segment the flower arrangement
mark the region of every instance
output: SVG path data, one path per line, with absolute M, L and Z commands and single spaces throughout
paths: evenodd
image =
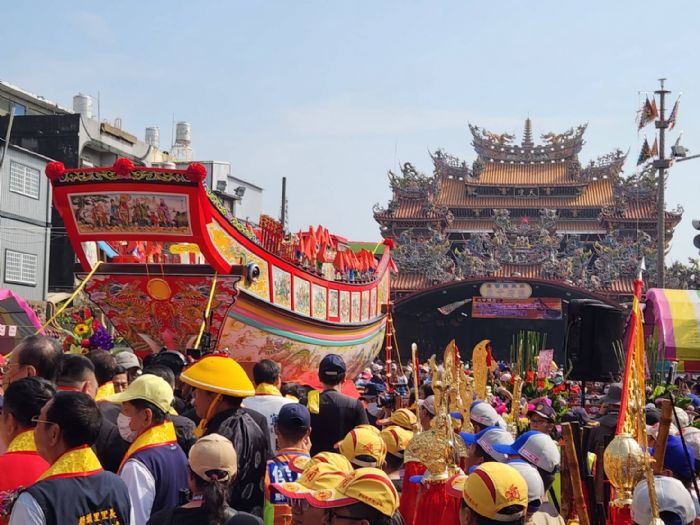
M 87 307 L 83 307 L 82 309 L 73 313 L 70 317 L 74 323 L 72 329 L 66 331 L 68 333 L 63 343 L 63 351 L 67 353 L 74 353 L 85 354 L 91 350 L 98 349 L 108 351 L 115 345 L 113 339 L 106 329 L 100 323 L 91 310 Z

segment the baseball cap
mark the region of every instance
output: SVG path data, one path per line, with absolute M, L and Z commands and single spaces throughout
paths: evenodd
M 507 460 L 507 455 L 494 450 L 494 444 L 511 445 L 514 441 L 510 433 L 496 426 L 485 428 L 476 434 L 463 432 L 459 434 L 467 445 L 472 445 L 477 444 L 496 461 L 503 462 Z
M 281 407 L 276 419 L 276 424 L 278 428 L 293 430 L 308 430 L 310 427 L 310 414 L 308 408 L 298 403 L 287 403 Z
M 690 455 L 690 466 L 686 458 L 684 448 L 680 437 L 669 435 L 667 439 L 666 450 L 664 457 L 664 467 L 672 471 L 674 476 L 681 479 L 692 480 L 695 467 L 695 459 L 694 455 Z
M 434 396 L 435 395 L 430 395 L 425 399 L 420 402 L 420 406 L 434 416 L 435 415 Z
M 688 427 L 690 423 L 690 417 L 688 413 L 683 409 L 678 407 L 674 407 L 675 415 L 678 416 L 678 422 L 680 423 L 680 427 L 683 428 Z M 676 424 L 676 418 L 674 415 L 673 419 L 673 423 Z
M 553 408 L 542 399 L 538 399 L 533 402 L 533 406 L 528 412 L 528 414 L 536 414 L 554 423 L 556 417 L 556 413 Z
M 334 489 L 314 491 L 307 495 L 307 500 L 312 506 L 323 508 L 341 507 L 361 502 L 377 510 L 388 517 L 393 516 L 399 506 L 399 496 L 393 483 L 383 471 L 375 468 L 360 468 L 350 474 Z
M 106 401 L 119 404 L 134 400 L 144 400 L 150 402 L 164 412 L 169 413 L 174 396 L 171 386 L 163 379 L 155 375 L 148 374 L 137 377 L 123 392 L 106 397 Z
M 406 408 L 402 408 L 393 412 L 389 418 L 378 420 L 377 424 L 381 426 L 394 425 L 410 431 L 414 430 L 417 423 L 417 418 L 414 412 Z
M 123 367 L 128 370 L 135 367 L 141 368 L 141 365 L 139 361 L 137 356 L 132 352 L 128 350 L 124 350 L 115 355 L 115 359 L 118 365 Z
M 660 423 L 656 423 L 652 425 L 646 425 L 646 431 L 647 435 L 657 439 Z M 678 436 L 679 432 L 676 426 L 672 422 L 669 426 L 669 436 Z
M 187 365 L 187 359 L 181 352 L 169 350 L 164 350 L 159 353 L 154 355 L 150 365 L 158 365 L 167 367 L 172 371 L 176 378 L 179 377 L 183 370 Z
M 340 484 L 349 473 L 342 470 L 338 469 L 333 465 L 326 463 L 317 463 L 306 469 L 296 481 L 292 482 L 273 483 L 272 486 L 283 495 L 290 498 L 304 498 L 311 492 L 315 490 L 326 490 L 334 488 Z
M 558 446 L 549 436 L 538 431 L 528 431 L 519 436 L 512 445 L 506 445 L 496 444 L 492 447 L 498 452 L 509 455 L 519 455 L 530 463 L 550 473 L 554 472 L 558 469 L 560 462 L 560 452 Z
M 700 429 L 693 427 L 687 427 L 683 429 L 683 436 L 685 437 L 686 443 L 689 449 L 692 453 L 696 461 L 700 461 Z
M 653 425 L 660 422 L 661 416 L 661 411 L 652 404 L 651 406 L 647 405 L 645 408 L 645 419 L 647 425 Z
M 355 428 L 348 433 L 343 440 L 339 442 L 338 446 L 340 453 L 348 459 L 353 464 L 359 467 L 380 467 L 384 462 L 387 451 L 386 445 L 380 434 L 369 429 L 365 428 Z
M 233 397 L 248 397 L 256 395 L 254 386 L 240 364 L 225 354 L 208 354 L 183 370 L 180 378 L 182 382 L 195 388 Z
M 682 524 L 692 523 L 696 517 L 696 513 L 692 498 L 689 492 L 680 481 L 674 478 L 663 476 L 655 476 L 655 489 L 659 512 L 670 512 L 676 514 Z M 631 517 L 634 522 L 641 525 L 651 523 L 652 519 L 652 512 L 649 497 L 649 489 L 646 480 L 642 480 L 635 486 L 631 508 Z
M 312 457 L 310 457 L 303 455 L 295 456 L 291 458 L 288 465 L 293 472 L 302 473 L 307 469 L 318 463 L 325 463 L 334 466 L 335 470 L 340 470 L 346 473 L 350 473 L 355 469 L 347 458 L 341 454 L 325 451 L 319 453 Z
M 383 384 L 373 383 L 375 382 L 370 382 L 364 385 L 364 390 L 361 396 L 363 398 L 372 398 L 376 397 L 385 392 L 386 388 Z
M 335 379 L 346 372 L 346 366 L 342 356 L 335 354 L 327 354 L 322 360 L 319 366 L 319 378 L 323 381 L 327 379 Z
M 413 432 L 410 431 L 398 426 L 395 425 L 384 428 L 381 433 L 381 437 L 386 445 L 387 452 L 400 458 L 404 458 L 404 452 L 413 438 Z
M 506 429 L 506 424 L 491 405 L 483 401 L 476 400 L 472 403 L 470 409 L 470 419 L 475 422 L 488 427 L 495 426 Z
M 468 507 L 477 514 L 486 518 L 496 521 L 508 522 L 513 521 L 524 516 L 527 508 L 528 500 L 528 488 L 526 482 L 517 470 L 508 465 L 495 462 L 488 462 L 482 464 L 471 472 L 463 483 L 462 496 Z M 515 513 L 502 513 L 505 508 L 513 506 L 521 507 Z
M 372 432 L 378 436 L 381 434 L 381 430 L 377 427 L 373 425 L 369 424 L 360 424 L 355 427 L 355 429 L 364 429 Z M 339 442 L 338 445 L 339 447 Z
M 542 478 L 535 467 L 523 460 L 515 459 L 505 463 L 518 471 L 526 482 L 528 490 L 528 511 L 532 512 L 538 509 L 544 500 L 545 493 L 544 484 Z
M 199 439 L 190 449 L 188 460 L 191 470 L 204 480 L 209 481 L 226 481 L 232 478 L 237 471 L 237 455 L 233 446 L 232 442 L 228 439 L 218 434 L 210 434 Z

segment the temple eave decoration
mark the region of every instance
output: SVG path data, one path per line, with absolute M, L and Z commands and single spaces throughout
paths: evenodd
M 532 123 L 528 117 L 519 145 L 512 133 L 497 134 L 475 125 L 469 124 L 476 159 L 470 163 L 439 149 L 429 153 L 435 167 L 432 175 L 422 174 L 409 163 L 403 164 L 400 175 L 388 172 L 393 195 L 386 207 L 375 205 L 374 214 L 383 236 L 393 238 L 397 245 L 395 259 L 400 272 L 394 290 L 402 294 L 446 282 L 483 276 L 532 278 L 561 282 L 607 295 L 613 300 L 622 300 L 632 295 L 634 278 L 644 257 L 651 258 L 656 249 L 656 179 L 652 167 L 647 167 L 627 177 L 621 173 L 627 154 L 618 149 L 582 164 L 578 156 L 584 145 L 585 123 L 560 134 L 543 133 L 538 144 L 533 138 Z M 665 211 L 668 242 L 682 217 L 683 209 Z

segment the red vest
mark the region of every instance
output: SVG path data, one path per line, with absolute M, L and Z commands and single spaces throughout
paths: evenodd
M 27 431 L 15 437 L 5 454 L 0 455 L 0 493 L 16 490 L 20 487 L 27 488 L 36 482 L 39 477 L 46 471 L 49 465 L 34 449 L 33 442 L 33 431 Z M 6 525 L 10 519 L 0 518 L 0 525 Z

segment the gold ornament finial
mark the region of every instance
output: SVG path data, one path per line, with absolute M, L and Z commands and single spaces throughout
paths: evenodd
M 636 484 L 644 477 L 647 460 L 647 452 L 643 450 L 639 443 L 628 433 L 620 433 L 612 440 L 604 452 L 604 470 L 616 492 L 612 505 L 621 508 L 632 504 L 632 493 Z
M 435 415 L 431 423 L 431 428 L 414 436 L 405 454 L 405 461 L 418 460 L 426 466 L 425 480 L 431 482 L 444 481 L 457 471 L 460 457 L 466 456 L 466 446 L 461 438 L 455 434 L 450 415 L 451 411 L 458 410 L 464 414 L 463 410 L 468 410 L 468 403 L 463 397 L 470 394 L 455 342 L 451 341 L 446 347 L 442 367 L 437 367 L 435 354 L 427 361 L 432 371 L 432 384 L 434 395 Z

